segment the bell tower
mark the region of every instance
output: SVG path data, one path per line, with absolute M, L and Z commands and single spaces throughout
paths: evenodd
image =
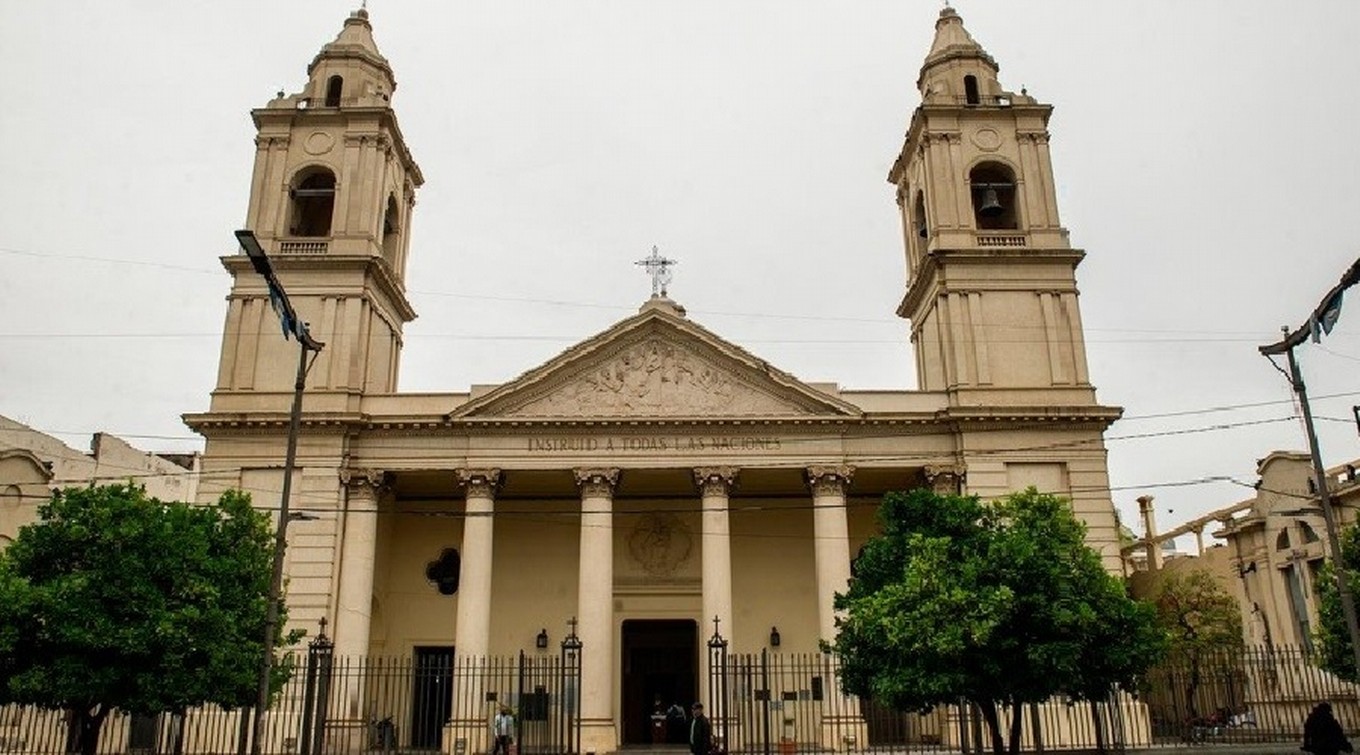
M 949 392 L 952 405 L 1094 404 L 1094 392 L 1089 381 L 1074 273 L 1084 253 L 1072 248 L 1058 217 L 1047 126 L 1053 108 L 1027 95 L 1002 89 L 995 60 L 969 35 L 955 9 L 945 7 L 938 18 L 934 40 L 917 80 L 922 102 L 912 116 L 905 144 L 890 172 L 902 218 L 909 280 L 897 314 L 909 320 L 921 390 Z
M 309 407 L 322 411 L 354 411 L 360 394 L 395 392 L 404 325 L 416 316 L 404 293 L 414 195 L 424 179 L 404 141 L 391 100 L 396 84 L 391 67 L 377 49 L 366 9 L 350 14 L 336 39 L 322 48 L 309 65 L 307 86 L 298 94 L 280 95 L 251 114 L 258 133 L 245 227 L 255 232 L 295 307 L 316 338 L 327 344 L 308 375 Z M 264 283 L 242 253 L 221 260 L 233 277 L 213 411 L 260 409 L 259 395 L 290 392 L 297 345 L 281 337 Z

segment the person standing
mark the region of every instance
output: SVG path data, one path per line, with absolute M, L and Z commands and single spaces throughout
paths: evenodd
M 1318 755 L 1337 755 L 1341 752 L 1353 752 L 1353 747 L 1346 737 L 1340 724 L 1333 715 L 1330 703 L 1322 702 L 1317 704 L 1307 718 L 1304 727 L 1304 740 L 1300 749 Z
M 508 707 L 502 705 L 492 722 L 494 743 L 491 755 L 511 755 L 510 748 L 513 741 L 514 719 Z
M 712 742 L 712 732 L 710 723 L 703 711 L 703 705 L 696 701 L 692 707 L 692 717 L 689 742 L 691 755 L 709 755 Z

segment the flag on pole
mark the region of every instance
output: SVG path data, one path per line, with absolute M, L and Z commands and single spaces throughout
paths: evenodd
M 1322 335 L 1330 335 L 1340 316 L 1344 290 L 1337 290 L 1310 319 L 1311 339 L 1313 343 L 1320 343 Z

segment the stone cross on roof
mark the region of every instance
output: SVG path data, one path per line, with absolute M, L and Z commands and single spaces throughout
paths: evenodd
M 635 264 L 646 268 L 647 272 L 652 278 L 652 297 L 667 297 L 667 285 L 672 281 L 672 273 L 670 267 L 678 264 L 678 260 L 670 259 L 661 256 L 657 247 L 653 246 L 649 257 L 635 262 Z

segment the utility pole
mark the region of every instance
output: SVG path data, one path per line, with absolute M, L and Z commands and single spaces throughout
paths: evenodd
M 1293 332 L 1283 327 L 1284 338 L 1279 342 L 1259 347 L 1260 353 L 1267 357 L 1283 354 L 1287 357 L 1291 385 L 1298 397 L 1303 415 L 1318 495 L 1327 533 L 1327 539 L 1339 596 L 1348 631 L 1357 677 L 1360 678 L 1360 622 L 1357 618 L 1355 599 L 1350 587 L 1347 570 L 1342 559 L 1337 521 L 1329 485 L 1321 457 L 1313 419 L 1305 385 L 1297 360 L 1294 349 L 1312 335 L 1315 341 L 1320 338 L 1320 330 L 1329 333 L 1339 314 L 1343 292 L 1360 280 L 1360 260 L 1356 260 L 1342 277 L 1341 281 L 1329 291 L 1307 321 Z
M 272 306 L 280 318 L 285 338 L 295 337 L 299 345 L 299 357 L 290 415 L 290 422 L 272 564 L 271 580 L 266 608 L 263 642 L 263 655 L 258 680 L 256 704 L 253 713 L 251 755 L 261 755 L 265 714 L 269 706 L 270 686 L 274 662 L 273 648 L 278 632 L 279 604 L 282 599 L 283 568 L 287 530 L 291 517 L 289 506 L 301 415 L 302 398 L 309 364 L 307 355 L 320 352 L 325 345 L 311 338 L 307 325 L 299 320 L 284 289 L 277 279 L 267 255 L 251 230 L 238 230 L 235 235 L 256 271 L 266 279 Z

